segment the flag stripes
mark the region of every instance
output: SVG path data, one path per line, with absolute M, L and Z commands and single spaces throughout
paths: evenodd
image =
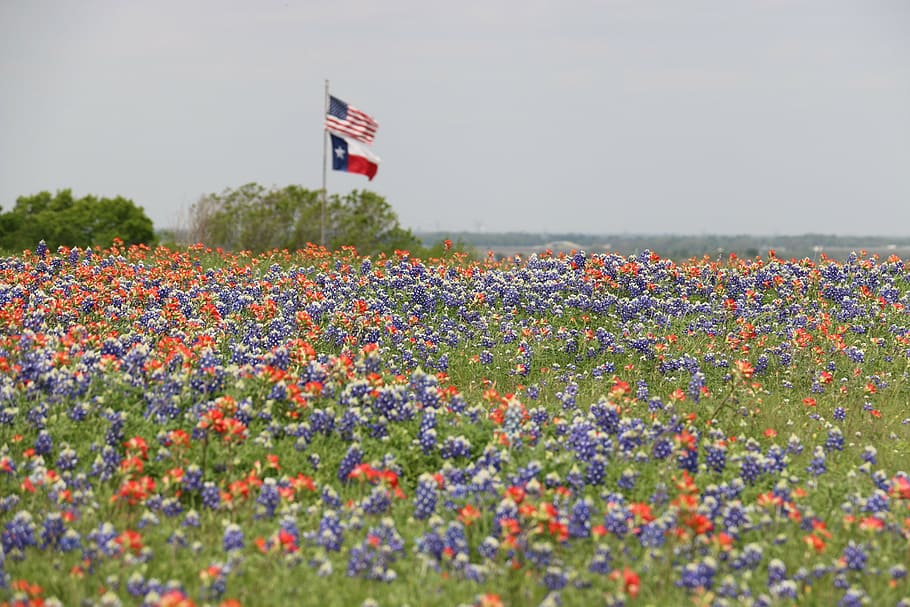
M 379 125 L 371 116 L 335 97 L 330 95 L 329 109 L 325 119 L 325 128 L 331 131 L 348 136 L 365 143 L 372 143 Z

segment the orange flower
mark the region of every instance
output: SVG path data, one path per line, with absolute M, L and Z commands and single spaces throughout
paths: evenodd
M 627 567 L 624 567 L 623 571 L 614 570 L 609 577 L 613 580 L 618 580 L 622 577 L 622 583 L 624 592 L 634 598 L 638 595 L 640 588 L 640 576 L 634 571 Z
M 874 516 L 868 516 L 860 521 L 860 528 L 864 530 L 873 531 L 881 531 L 884 527 L 884 522 L 880 519 Z
M 701 535 L 711 531 L 714 529 L 714 524 L 708 517 L 702 514 L 692 514 L 685 520 L 685 524 L 693 530 L 696 535 Z
M 190 599 L 180 590 L 170 590 L 163 595 L 157 604 L 158 607 L 195 607 L 195 603 Z
M 895 476 L 892 480 L 892 486 L 890 490 L 890 494 L 901 499 L 910 499 L 910 479 L 903 476 Z
M 525 490 L 521 487 L 516 486 L 512 486 L 505 491 L 512 499 L 516 504 L 521 504 L 525 497 Z
M 142 541 L 142 537 L 138 532 L 128 529 L 115 538 L 116 543 L 124 550 L 128 550 L 138 554 L 142 549 L 143 545 Z
M 681 448 L 685 448 L 687 450 L 695 450 L 696 446 L 696 437 L 688 432 L 685 428 L 681 433 L 675 435 L 675 439 L 677 443 Z
M 813 549 L 816 553 L 820 553 L 824 551 L 826 544 L 823 540 L 813 533 L 808 535 L 803 538 L 803 540 L 809 548 Z
M 616 377 L 614 377 L 614 382 L 610 392 L 611 396 L 616 397 L 620 397 L 630 393 L 631 392 L 631 388 L 628 382 L 623 381 Z
M 31 598 L 38 598 L 43 592 L 43 588 L 39 585 L 30 583 L 24 579 L 17 579 L 12 584 L 12 588 L 15 590 L 26 593 Z
M 466 527 L 470 525 L 481 516 L 480 511 L 476 509 L 473 505 L 467 504 L 459 510 L 458 518 Z
M 655 518 L 649 505 L 645 503 L 638 502 L 630 504 L 629 509 L 640 521 L 646 523 L 654 520 Z
M 714 535 L 713 539 L 721 551 L 728 552 L 732 550 L 734 541 L 733 537 L 723 531 Z
M 748 379 L 752 377 L 754 373 L 754 368 L 751 363 L 745 360 L 737 360 L 734 364 L 736 373 L 746 379 Z
M 680 388 L 676 388 L 670 395 L 670 399 L 675 402 L 676 401 L 682 401 L 686 400 L 686 395 L 684 391 Z
M 549 533 L 561 542 L 566 541 L 569 537 L 567 524 L 556 521 L 549 521 L 547 525 L 548 531 Z
M 783 505 L 783 499 L 769 491 L 758 496 L 757 500 L 758 506 L 766 506 L 779 507 Z
M 699 491 L 697 486 L 692 478 L 687 471 L 683 470 L 683 478 L 679 480 L 674 477 L 675 484 L 680 493 L 691 494 L 697 494 Z
M 307 476 L 302 473 L 298 473 L 297 477 L 290 480 L 295 489 L 299 491 L 305 489 L 311 491 L 316 491 L 316 489 L 312 478 Z
M 126 500 L 131 507 L 145 500 L 155 488 L 155 481 L 146 475 L 136 480 L 126 480 L 121 486 L 116 494 L 111 497 L 111 502 L 115 502 L 119 500 Z
M 147 460 L 148 446 L 144 438 L 140 436 L 134 436 L 125 442 L 124 445 L 128 451 L 138 451 L 140 456 L 143 460 Z
M 480 599 L 478 603 L 476 603 L 477 607 L 502 607 L 503 604 L 499 595 L 491 593 L 485 593 Z

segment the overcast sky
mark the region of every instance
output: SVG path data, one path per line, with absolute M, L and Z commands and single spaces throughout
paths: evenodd
M 177 225 L 200 195 L 249 183 L 319 189 L 322 184 L 324 85 L 329 78 L 332 93 L 372 115 L 381 124 L 372 149 L 383 159 L 376 178 L 329 171 L 328 190 L 339 194 L 366 187 L 386 197 L 407 229 L 609 233 L 910 235 L 910 1 L 904 0 L 552 0 L 223 1 L 0 0 L 0 204 L 8 211 L 20 195 L 71 187 L 76 195 L 124 196 L 143 206 L 158 228 Z

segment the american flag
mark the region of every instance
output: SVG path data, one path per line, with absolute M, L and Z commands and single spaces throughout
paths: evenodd
M 325 128 L 334 132 L 349 136 L 359 141 L 370 144 L 373 140 L 379 125 L 372 117 L 334 96 L 330 96 L 329 110 L 325 120 Z

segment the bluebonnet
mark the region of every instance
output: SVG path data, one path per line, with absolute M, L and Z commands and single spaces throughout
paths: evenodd
M 703 560 L 692 563 L 688 563 L 683 567 L 676 585 L 689 589 L 702 588 L 708 590 L 712 588 L 714 584 L 714 577 L 717 571 L 717 563 L 712 557 L 708 557 Z
M 12 555 L 17 558 L 24 558 L 24 552 L 27 547 L 37 545 L 37 540 L 35 536 L 36 527 L 31 514 L 27 511 L 19 511 L 6 525 L 0 537 L 0 544 L 2 544 L 3 552 L 7 555 Z
M 277 479 L 271 478 L 265 478 L 261 486 L 259 494 L 256 500 L 257 507 L 257 516 L 266 516 L 270 518 L 274 516 L 276 509 L 281 501 Z
M 568 532 L 571 537 L 579 538 L 590 537 L 591 531 L 592 501 L 587 498 L 579 498 L 572 507 L 569 518 L 568 527 Z
M 842 451 L 845 443 L 845 439 L 841 430 L 835 426 L 829 430 L 824 446 L 825 451 Z
M 842 557 L 847 568 L 851 570 L 861 571 L 865 568 L 868 557 L 866 550 L 862 546 L 857 544 L 852 539 L 844 549 Z
M 214 510 L 219 508 L 221 500 L 220 492 L 217 486 L 212 481 L 206 481 L 203 485 L 201 493 L 202 503 L 206 508 Z
M 821 447 L 816 447 L 813 457 L 806 469 L 809 472 L 815 476 L 819 476 L 827 471 L 827 468 L 825 458 L 825 453 Z
M 612 571 L 612 564 L 613 558 L 609 547 L 605 545 L 598 545 L 587 568 L 593 573 L 605 575 Z
M 222 544 L 223 550 L 227 552 L 234 550 L 239 550 L 243 548 L 245 544 L 244 539 L 244 535 L 241 527 L 236 524 L 232 523 L 227 525 L 223 533 Z
M 414 505 L 414 517 L 420 520 L 426 519 L 435 511 L 437 500 L 437 481 L 430 473 L 423 473 L 418 480 L 417 486 L 415 490 Z
M 349 475 L 354 469 L 358 465 L 362 462 L 362 452 L 357 444 L 352 444 L 348 449 L 339 466 L 337 477 L 342 483 L 347 483 L 349 480 Z
M 330 551 L 340 551 L 344 537 L 344 532 L 340 521 L 335 511 L 328 510 L 324 512 L 319 524 L 316 540 L 317 544 Z

